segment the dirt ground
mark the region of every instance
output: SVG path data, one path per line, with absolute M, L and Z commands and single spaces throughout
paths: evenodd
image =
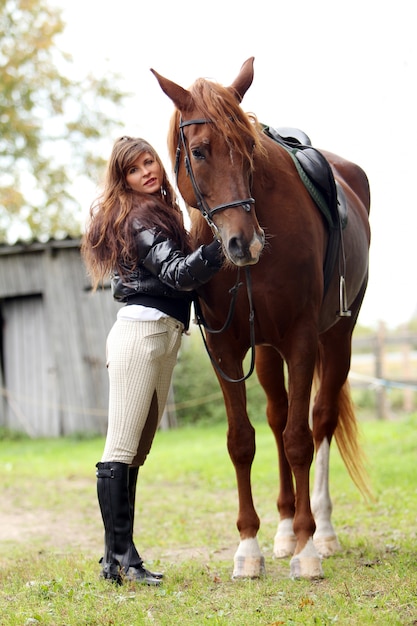
M 9 498 L 0 492 L 0 499 L 4 504 L 0 513 L 0 551 L 11 544 L 17 547 L 28 546 L 29 551 L 54 553 L 58 555 L 73 554 L 79 551 L 98 560 L 103 550 L 103 527 L 98 505 L 95 495 L 95 488 L 87 481 L 73 480 L 69 483 L 63 481 L 56 488 L 59 492 L 60 499 L 57 505 L 46 509 L 41 506 L 29 507 L 27 499 L 22 496 L 20 500 L 16 496 Z M 203 561 L 210 559 L 228 560 L 232 563 L 236 544 L 213 551 L 205 547 L 176 546 L 172 550 L 166 547 L 146 548 L 146 558 L 150 560 L 161 559 L 176 562 L 193 558 Z M 77 490 L 92 492 L 86 503 L 83 496 L 84 508 L 79 508 L 81 498 L 77 496 Z
M 51 485 L 51 490 L 56 490 L 60 496 L 60 502 L 46 508 L 37 499 L 42 497 L 38 495 L 31 506 L 31 498 L 22 493 L 19 498 L 11 489 L 0 498 L 4 504 L 0 513 L 0 545 L 4 542 L 18 544 L 29 544 L 39 550 L 46 549 L 50 551 L 63 552 L 81 547 L 85 550 L 94 552 L 101 548 L 102 536 L 101 520 L 97 502 L 93 500 L 94 492 L 92 493 L 91 508 L 87 516 L 85 507 L 81 508 L 73 504 L 78 502 L 76 492 L 78 488 L 84 490 L 89 487 L 86 481 L 70 481 L 69 484 L 63 481 L 56 485 Z

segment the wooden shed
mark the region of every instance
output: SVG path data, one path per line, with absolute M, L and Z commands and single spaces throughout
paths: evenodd
M 2 331 L 0 337 L 0 426 L 16 431 L 22 431 L 33 437 L 89 433 L 105 434 L 107 425 L 108 381 L 105 359 L 105 344 L 107 335 L 115 319 L 119 305 L 114 301 L 108 288 L 92 293 L 80 254 L 80 240 L 66 239 L 24 245 L 0 246 L 0 317 Z

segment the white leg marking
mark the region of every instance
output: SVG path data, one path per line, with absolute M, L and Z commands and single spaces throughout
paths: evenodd
M 291 559 L 290 566 L 290 574 L 292 578 L 305 578 L 307 579 L 322 578 L 323 574 L 320 557 L 311 538 L 310 538 L 301 552 L 296 555 Z
M 234 569 L 232 578 L 256 578 L 264 574 L 265 574 L 265 560 L 260 550 L 257 538 L 255 537 L 242 540 L 239 545 L 234 557 Z
M 293 531 L 293 518 L 286 518 L 279 522 L 276 534 L 274 540 L 274 556 L 277 558 L 285 558 L 293 555 L 295 548 L 297 539 Z
M 335 531 L 331 522 L 332 506 L 329 489 L 329 467 L 330 447 L 327 439 L 325 438 L 320 445 L 316 455 L 315 468 L 315 476 L 313 492 L 311 499 L 312 512 L 316 523 L 316 531 L 314 537 L 314 542 L 318 551 L 322 557 L 331 556 L 341 549 Z

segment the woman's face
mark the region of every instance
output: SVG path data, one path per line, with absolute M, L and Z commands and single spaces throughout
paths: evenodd
M 163 179 L 163 172 L 161 166 L 151 153 L 147 152 L 142 152 L 127 170 L 126 177 L 126 181 L 128 185 L 132 190 L 143 193 L 152 194 L 159 193 Z

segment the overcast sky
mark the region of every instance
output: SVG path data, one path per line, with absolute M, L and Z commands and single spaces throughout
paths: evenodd
M 244 109 L 255 113 L 261 121 L 272 126 L 297 126 L 309 134 L 315 147 L 332 151 L 361 165 L 369 177 L 372 197 L 371 216 L 372 240 L 369 286 L 359 319 L 360 323 L 375 326 L 381 320 L 391 327 L 407 322 L 417 311 L 416 247 L 417 229 L 416 172 L 417 56 L 413 0 L 344 0 L 274 0 L 212 0 L 203 4 L 187 0 L 158 0 L 146 3 L 140 0 L 120 0 L 109 3 L 97 0 L 51 0 L 51 4 L 62 6 L 67 28 L 58 45 L 71 54 L 81 73 L 92 71 L 101 76 L 108 69 L 116 71 L 123 77 L 122 87 L 134 95 L 120 113 L 126 133 L 145 137 L 156 147 L 170 172 L 166 148 L 167 131 L 172 105 L 149 70 L 154 69 L 186 88 L 200 76 L 214 79 L 226 85 L 232 82 L 244 61 L 251 56 L 255 56 L 255 78 L 241 105 Z M 114 137 L 109 137 L 105 159 L 109 156 Z

